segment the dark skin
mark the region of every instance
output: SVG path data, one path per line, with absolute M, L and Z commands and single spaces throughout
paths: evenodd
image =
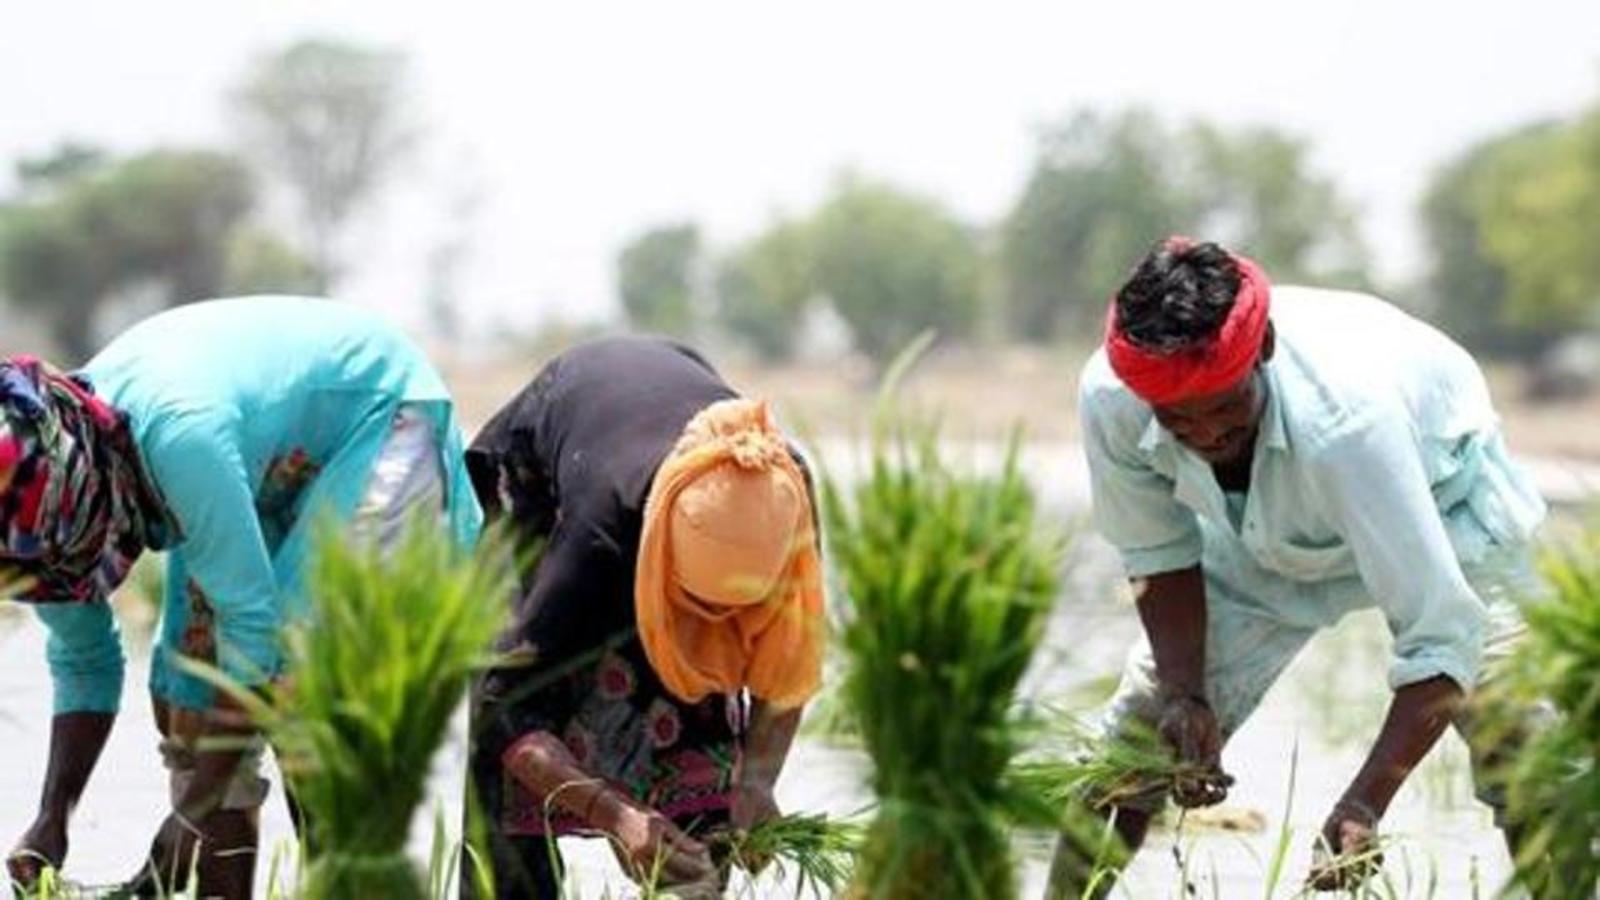
M 1158 574 L 1135 583 L 1138 611 L 1151 645 L 1164 702 L 1157 728 L 1174 747 L 1181 761 L 1194 764 L 1203 774 L 1174 785 L 1174 800 L 1182 806 L 1208 806 L 1221 802 L 1233 780 L 1220 770 L 1221 729 L 1204 697 L 1207 618 L 1203 570 L 1197 567 Z M 1382 858 L 1373 851 L 1377 825 L 1401 785 L 1436 742 L 1463 705 L 1465 692 L 1449 678 L 1441 676 L 1398 689 L 1366 762 L 1325 821 L 1319 840 L 1319 851 L 1307 880 L 1314 889 L 1325 890 L 1348 888 L 1362 882 Z M 1248 491 L 1259 425 L 1266 406 L 1267 383 L 1257 368 L 1248 379 L 1225 391 L 1152 409 L 1156 418 L 1180 443 L 1210 464 L 1220 487 L 1227 491 Z M 1132 810 L 1118 810 L 1117 830 L 1130 849 L 1137 849 L 1149 828 L 1149 817 Z M 1270 325 L 1261 352 L 1262 365 L 1272 358 L 1275 339 Z
M 642 883 L 650 873 L 658 873 L 670 883 L 702 883 L 717 880 L 716 868 L 707 845 L 684 832 L 663 815 L 584 771 L 558 737 L 541 731 L 520 742 L 507 761 L 509 773 L 528 788 L 611 838 L 614 852 L 626 871 Z M 730 820 L 734 829 L 746 830 L 781 814 L 771 793 L 789 752 L 801 717 L 802 709 L 781 709 L 755 699 L 735 781 Z M 765 860 L 747 859 L 740 861 L 754 872 L 764 866 Z
M 257 810 L 222 810 L 224 794 L 243 756 L 241 746 L 257 733 L 247 714 L 233 698 L 220 693 L 211 709 L 201 712 L 178 710 L 159 702 L 155 704 L 158 724 L 165 733 L 195 733 L 196 759 L 191 781 L 158 830 L 143 867 L 128 884 L 135 896 L 161 896 L 186 887 L 191 860 L 195 863 L 200 895 L 244 899 L 251 895 L 259 827 Z
M 220 697 L 214 709 L 198 716 L 199 751 L 192 781 L 153 839 L 146 865 L 128 886 L 139 896 L 154 896 L 158 885 L 168 891 L 181 889 L 198 848 L 203 848 L 197 867 L 202 895 L 232 898 L 250 896 L 257 836 L 255 813 L 220 809 L 223 793 L 242 757 L 236 746 L 253 732 L 242 710 L 231 700 Z M 11 880 L 24 887 L 36 884 L 44 867 L 61 869 L 68 851 L 68 823 L 108 739 L 115 717 L 108 713 L 65 713 L 53 719 L 48 766 L 37 816 L 6 861 Z M 171 711 L 157 703 L 157 719 L 164 732 L 170 727 Z M 250 853 L 216 853 L 245 847 Z
M 109 736 L 115 716 L 107 713 L 74 712 L 58 715 L 53 719 L 48 764 L 38 812 L 33 823 L 21 838 L 7 861 L 8 872 L 13 881 L 26 887 L 35 884 L 45 867 L 59 869 L 64 862 L 68 848 L 67 826 L 71 813 L 78 803 Z
M 1320 837 L 1323 850 L 1307 879 L 1313 887 L 1324 890 L 1346 888 L 1364 879 L 1371 867 L 1359 864 L 1363 856 L 1371 857 L 1376 826 L 1406 778 L 1437 741 L 1464 702 L 1464 691 L 1447 677 L 1440 676 L 1398 689 L 1367 760 L 1326 820 Z M 1248 380 L 1224 392 L 1153 409 L 1156 419 L 1183 444 L 1211 465 L 1220 487 L 1231 492 L 1248 490 L 1257 434 L 1266 403 L 1267 385 L 1258 368 Z M 1147 579 L 1137 603 L 1156 658 L 1158 679 L 1171 695 L 1192 696 L 1203 683 L 1206 624 L 1204 582 L 1200 567 Z M 1163 732 L 1196 733 L 1199 737 L 1177 746 L 1186 760 L 1214 767 L 1221 739 L 1210 708 L 1188 702 L 1172 718 L 1185 724 L 1175 728 L 1163 719 Z M 1218 802 L 1225 797 L 1225 785 L 1204 784 L 1187 799 Z M 1275 336 L 1269 325 L 1261 356 L 1263 365 L 1273 356 Z

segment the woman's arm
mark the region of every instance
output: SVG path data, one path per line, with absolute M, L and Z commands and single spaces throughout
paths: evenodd
M 630 869 L 630 874 L 641 881 L 656 873 L 664 874 L 668 883 L 694 882 L 714 878 L 715 870 L 706 847 L 680 830 L 661 814 L 638 803 L 602 780 L 583 770 L 558 738 L 543 731 L 526 734 L 503 753 L 500 761 L 513 778 L 553 808 L 546 812 L 564 811 L 614 840 L 620 860 Z

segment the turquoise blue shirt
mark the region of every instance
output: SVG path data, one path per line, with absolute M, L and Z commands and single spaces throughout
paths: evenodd
M 187 305 L 144 320 L 118 337 L 84 369 L 99 394 L 128 415 L 143 463 L 181 532 L 170 552 L 162 622 L 152 658 L 151 687 L 155 695 L 178 706 L 206 707 L 211 690 L 175 664 L 200 596 L 213 616 L 217 661 L 226 673 L 246 684 L 260 683 L 279 671 L 279 629 L 307 609 L 301 579 L 315 523 L 325 515 L 345 518 L 353 511 L 401 404 L 413 405 L 432 419 L 438 432 L 449 528 L 464 546 L 475 538 L 482 517 L 465 471 L 461 440 L 445 384 L 417 347 L 375 313 L 335 301 L 293 297 L 252 297 Z M 124 660 L 112 612 L 106 603 L 36 607 L 50 634 L 48 648 L 57 711 L 113 711 L 119 706 Z
M 1120 383 L 1101 351 L 1088 362 L 1080 382 L 1080 409 L 1097 528 L 1119 551 L 1131 578 L 1201 565 L 1210 571 L 1225 567 L 1232 583 L 1262 586 L 1249 601 L 1253 612 L 1308 626 L 1330 624 L 1365 599 L 1384 610 L 1395 639 L 1390 681 L 1396 687 L 1444 674 L 1470 688 L 1477 674 L 1486 609 L 1462 570 L 1494 558 L 1493 549 L 1523 545 L 1544 516 L 1545 507 L 1530 480 L 1506 455 L 1483 374 L 1465 351 L 1434 329 L 1374 296 L 1292 287 L 1274 287 L 1271 314 L 1277 335 L 1275 356 L 1263 367 L 1269 394 L 1256 446 L 1248 492 L 1234 522 L 1210 467 L 1157 423 L 1149 407 Z M 1282 596 L 1284 578 L 1302 588 Z

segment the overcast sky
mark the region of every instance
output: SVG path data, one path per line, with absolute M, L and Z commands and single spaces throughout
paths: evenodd
M 476 188 L 482 192 L 461 289 L 471 322 L 531 324 L 560 309 L 591 318 L 613 312 L 612 261 L 620 242 L 644 225 L 679 219 L 697 220 L 718 245 L 750 235 L 780 212 L 808 209 L 846 165 L 938 196 L 972 222 L 992 222 L 1006 212 L 1024 183 L 1037 128 L 1078 108 L 1146 104 L 1172 115 L 1277 125 L 1312 138 L 1318 166 L 1334 175 L 1358 203 L 1384 275 L 1409 277 L 1420 261 L 1414 202 L 1430 167 L 1476 138 L 1531 119 L 1569 113 L 1600 96 L 1600 2 L 1590 0 L 1498 2 L 1377 0 L 1051 3 L 701 0 L 411 3 L 373 0 L 0 0 L 0 167 L 70 136 L 130 152 L 158 144 L 226 144 L 231 138 L 222 95 L 251 58 L 290 39 L 316 35 L 353 38 L 410 52 L 415 103 L 428 129 L 427 153 L 402 176 L 403 186 L 358 237 L 366 262 L 345 287 L 348 297 L 416 315 L 428 250 L 449 230 L 451 200 Z

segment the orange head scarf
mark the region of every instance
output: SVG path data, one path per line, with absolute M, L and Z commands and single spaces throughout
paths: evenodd
M 687 702 L 748 687 L 754 695 L 781 708 L 801 705 L 819 688 L 825 631 L 821 565 L 808 482 L 763 402 L 732 398 L 710 405 L 693 418 L 655 476 L 645 509 L 635 585 L 636 612 L 641 639 L 651 664 L 667 689 Z

